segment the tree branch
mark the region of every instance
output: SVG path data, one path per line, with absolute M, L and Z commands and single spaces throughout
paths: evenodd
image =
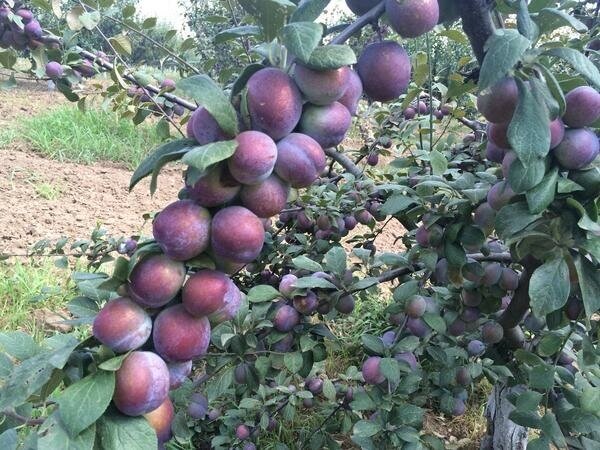
M 501 316 L 498 321 L 503 327 L 506 330 L 513 328 L 519 324 L 523 319 L 530 305 L 529 287 L 531 276 L 536 269 L 541 265 L 540 261 L 530 255 L 526 257 L 521 262 L 524 268 L 518 287 L 514 294 L 512 299 L 509 305 Z
M 333 148 L 324 149 L 325 154 L 341 165 L 345 169 L 350 173 L 356 177 L 361 177 L 363 172 L 348 156 L 337 151 Z
M 487 40 L 492 34 L 494 29 L 490 13 L 491 4 L 494 1 L 488 0 L 464 0 L 456 2 L 462 21 L 463 30 L 467 35 L 480 67 L 485 55 L 484 47 Z
M 359 17 L 357 20 L 345 28 L 344 31 L 334 38 L 329 44 L 342 44 L 368 24 L 375 22 L 382 16 L 385 11 L 385 2 L 381 0 L 381 2 L 364 15 Z

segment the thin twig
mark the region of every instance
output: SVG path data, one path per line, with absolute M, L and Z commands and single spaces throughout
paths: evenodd
M 385 2 L 382 1 L 365 14 L 361 16 L 354 22 L 345 28 L 344 31 L 334 38 L 331 42 L 331 44 L 342 44 L 368 24 L 375 22 L 382 16 L 385 11 Z
M 34 419 L 35 418 L 28 418 L 19 414 L 14 411 L 8 410 L 4 410 L 0 412 L 0 415 L 6 416 L 16 420 L 24 425 L 31 426 L 38 426 L 44 423 L 47 417 L 38 418 Z

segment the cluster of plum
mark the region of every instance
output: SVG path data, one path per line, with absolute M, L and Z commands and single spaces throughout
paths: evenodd
M 599 154 L 600 144 L 594 131 L 587 128 L 600 118 L 600 93 L 588 86 L 580 86 L 567 93 L 565 97 L 566 108 L 562 117 L 555 116 L 550 118 L 550 152 L 561 169 L 570 171 L 569 177 L 576 179 L 581 175 L 580 171 L 592 163 Z M 487 133 L 488 141 L 486 151 L 487 160 L 502 164 L 502 173 L 504 180 L 500 181 L 490 189 L 486 203 L 481 205 L 480 216 L 488 216 L 493 223 L 493 214 L 511 201 L 515 194 L 508 181 L 509 172 L 512 166 L 518 159 L 517 154 L 512 150 L 508 138 L 508 128 L 519 99 L 519 91 L 514 78 L 506 77 L 488 89 L 480 93 L 477 100 L 478 109 L 489 122 Z
M 165 99 L 161 96 L 157 96 L 153 99 L 150 92 L 143 87 L 132 85 L 127 92 L 128 96 L 141 103 L 152 103 L 150 108 L 155 114 L 160 115 L 163 113 L 170 117 L 182 117 L 185 113 L 185 108 L 181 105 L 177 103 L 173 103 Z M 161 92 L 171 92 L 176 89 L 176 85 L 175 81 L 169 78 L 164 78 L 159 85 Z
M 30 10 L 25 8 L 21 8 L 13 10 L 3 3 L 0 7 L 0 48 L 14 48 L 18 50 L 32 49 L 36 48 L 42 44 L 40 41 L 43 33 L 41 25 Z
M 413 119 L 418 115 L 425 115 L 431 112 L 437 120 L 441 120 L 445 117 L 451 114 L 451 109 L 448 105 L 443 105 L 436 109 L 433 105 L 429 106 L 423 101 L 421 100 L 417 102 L 412 104 L 408 107 L 403 110 L 402 114 L 405 120 L 409 120 Z

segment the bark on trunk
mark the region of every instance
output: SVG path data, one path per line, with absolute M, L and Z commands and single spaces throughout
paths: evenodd
M 494 385 L 488 400 L 488 404 L 485 411 L 485 416 L 487 420 L 487 434 L 483 439 L 480 448 L 482 450 L 525 450 L 528 442 L 528 432 L 527 428 L 517 425 L 509 419 L 509 415 L 514 408 L 508 399 L 509 394 L 513 392 L 519 392 L 523 388 L 515 387 L 509 387 L 501 382 Z

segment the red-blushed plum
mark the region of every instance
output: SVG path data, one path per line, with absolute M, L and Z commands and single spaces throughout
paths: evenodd
M 358 108 L 359 103 L 363 93 L 362 81 L 356 72 L 347 66 L 346 66 L 341 69 L 345 70 L 348 74 L 344 92 L 342 96 L 337 101 L 346 107 L 352 116 L 355 116 Z
M 277 143 L 278 154 L 275 166 L 275 171 L 279 177 L 291 184 L 295 188 L 302 188 L 310 186 L 318 177 L 321 172 L 326 168 L 326 157 L 324 151 L 317 141 L 305 134 L 297 133 L 292 133 Z
M 189 376 L 192 370 L 192 362 L 190 359 L 189 361 L 177 362 L 172 362 L 167 364 L 169 372 L 169 381 L 170 389 L 173 390 L 179 388 Z
M 319 106 L 310 104 L 306 104 L 303 111 L 299 125 L 299 131 L 313 138 L 323 148 L 328 148 L 337 146 L 343 141 L 350 126 L 352 119 L 350 113 L 347 108 L 338 102 L 335 102 L 324 106 Z
M 162 80 L 160 84 L 160 88 L 167 91 L 172 91 L 176 89 L 176 85 L 175 81 L 169 78 L 166 78 Z
M 417 318 L 409 317 L 406 323 L 406 327 L 410 333 L 415 336 L 423 338 L 429 334 L 430 330 L 428 326 L 421 318 Z
M 474 212 L 473 219 L 474 224 L 483 230 L 485 234 L 490 234 L 493 229 L 495 222 L 496 211 L 486 202 L 484 202 L 476 208 Z
M 598 155 L 600 147 L 598 138 L 594 132 L 589 129 L 582 128 L 578 129 L 570 129 L 566 130 L 562 141 L 553 151 L 555 157 L 563 168 L 571 170 L 576 169 L 582 169 L 591 163 Z
M 286 297 L 290 297 L 295 289 L 295 286 L 298 279 L 297 275 L 291 274 L 285 274 L 281 279 L 279 286 L 279 292 Z
M 225 303 L 223 307 L 212 313 L 208 317 L 210 322 L 215 325 L 234 318 L 239 311 L 242 305 L 244 299 L 244 295 L 234 283 L 234 289 L 231 294 L 225 297 Z
M 358 60 L 356 67 L 359 76 L 363 84 L 363 88 L 366 94 L 374 100 L 378 101 L 385 102 L 397 99 L 401 94 L 405 92 L 410 81 L 411 71 L 411 64 L 410 59 L 404 48 L 394 41 L 386 41 L 370 44 L 364 49 Z
M 428 113 L 428 109 L 427 104 L 423 101 L 418 101 L 416 105 L 414 105 L 414 106 L 420 115 L 423 115 Z
M 565 133 L 565 127 L 563 122 L 559 117 L 550 123 L 550 132 L 551 136 L 550 143 L 550 149 L 553 149 L 559 145 L 562 141 L 564 137 Z
M 565 95 L 566 108 L 563 120 L 566 125 L 572 128 L 580 128 L 589 126 L 600 118 L 600 93 L 591 87 L 587 86 L 581 86 L 572 90 Z
M 477 98 L 477 107 L 479 111 L 489 122 L 498 123 L 504 123 L 509 122 L 513 115 L 518 103 L 519 94 L 517 85 L 513 77 L 504 77 L 494 85 L 480 92 Z M 505 148 L 507 146 L 500 146 Z
M 382 1 L 380 0 L 346 0 L 346 3 L 349 9 L 356 15 L 360 16 L 365 14 L 379 3 Z
M 401 36 L 407 38 L 414 38 L 422 35 L 427 32 L 432 30 L 438 22 L 439 18 L 439 9 L 438 0 L 386 0 L 386 13 L 393 29 Z
M 187 312 L 194 316 L 207 316 L 219 310 L 232 301 L 232 297 L 239 297 L 239 290 L 233 281 L 226 275 L 222 272 L 208 269 L 204 269 L 199 271 L 188 278 L 182 290 L 182 303 Z
M 417 243 L 423 247 L 435 247 L 441 244 L 444 232 L 443 228 L 436 224 L 434 224 L 427 228 L 423 225 L 418 228 L 415 235 Z
M 381 357 L 377 356 L 371 356 L 365 360 L 362 366 L 362 373 L 364 381 L 368 384 L 375 385 L 385 382 L 385 377 L 382 373 L 380 367 Z
M 153 338 L 154 346 L 158 354 L 163 357 L 166 361 L 173 362 L 182 362 L 198 358 L 206 354 L 210 341 L 211 333 L 211 329 L 209 321 L 207 317 L 195 317 L 189 314 L 181 304 L 178 304 L 167 308 L 160 312 L 156 318 L 154 324 Z
M 239 206 L 231 206 L 220 210 L 215 214 L 212 224 L 211 243 L 214 254 L 219 257 L 242 263 L 248 263 L 257 258 L 261 251 L 264 243 L 264 230 L 262 222 L 256 215 L 246 208 Z
M 343 314 L 349 314 L 353 312 L 355 305 L 355 300 L 353 294 L 346 294 L 337 301 L 335 305 L 335 309 L 339 312 Z
M 490 287 L 498 283 L 499 283 L 501 277 L 503 272 L 503 267 L 499 263 L 495 262 L 491 262 L 484 267 L 484 274 L 481 281 L 484 286 Z
M 318 299 L 314 292 L 309 291 L 304 295 L 298 295 L 293 298 L 293 305 L 296 310 L 300 313 L 304 315 L 309 315 L 313 314 L 316 310 L 318 305 Z
M 131 272 L 129 277 L 128 292 L 132 300 L 143 306 L 153 308 L 157 308 L 165 305 L 176 296 L 182 286 L 185 279 L 186 271 L 185 266 L 182 262 L 175 261 L 162 254 L 144 256 L 135 266 Z
M 427 303 L 424 297 L 419 295 L 414 295 L 407 300 L 405 304 L 405 311 L 408 316 L 412 318 L 417 318 L 422 317 L 425 312 L 427 307 Z
M 258 71 L 251 76 L 247 84 L 247 99 L 248 109 L 253 130 L 264 132 L 276 141 L 281 139 L 291 133 L 298 123 L 302 112 L 302 99 L 300 91 L 290 76 L 282 70 L 274 68 L 266 68 Z
M 156 409 L 144 415 L 144 416 L 156 433 L 157 437 L 159 443 L 164 443 L 170 440 L 172 436 L 171 425 L 173 421 L 175 413 L 174 411 L 174 407 L 169 397 L 167 397 L 163 403 Z
M 276 330 L 282 332 L 287 332 L 291 331 L 294 327 L 300 323 L 300 316 L 297 310 L 290 306 L 286 304 L 279 306 L 275 313 L 273 320 L 273 323 Z
M 137 304 L 124 296 L 108 301 L 96 316 L 93 323 L 93 334 L 95 338 L 115 352 L 120 353 L 127 352 L 139 348 L 147 341 L 150 336 L 152 328 L 152 321 L 149 315 Z
M 157 408 L 168 398 L 169 386 L 169 372 L 166 364 L 156 353 L 148 352 L 134 351 L 125 358 L 120 368 L 116 371 L 115 382 L 115 390 L 113 396 L 113 401 L 116 407 L 124 414 L 131 416 L 138 416 L 151 412 Z
M 506 181 L 501 181 L 492 186 L 487 196 L 487 200 L 490 206 L 497 211 L 509 203 L 511 199 L 515 196 L 514 192 Z
M 200 206 L 191 200 L 179 200 L 169 205 L 156 216 L 153 222 L 153 234 L 156 241 L 166 255 L 174 260 L 183 261 L 188 260 L 197 256 L 208 248 L 210 240 L 211 219 L 208 210 Z
M 46 74 L 49 78 L 61 78 L 64 72 L 62 65 L 58 62 L 54 61 L 51 61 L 46 64 L 45 68 Z
M 508 140 L 508 129 L 509 123 L 489 123 L 487 127 L 487 133 L 488 139 L 498 146 L 502 148 L 509 149 L 511 148 L 510 144 Z
M 228 160 L 228 164 L 229 170 L 234 179 L 243 184 L 249 185 L 256 184 L 266 179 L 273 171 L 277 157 L 277 147 L 274 141 L 267 134 L 257 131 L 243 131 L 236 137 L 237 145 L 235 152 Z
M 248 439 L 250 436 L 250 432 L 249 427 L 243 424 L 241 424 L 237 426 L 235 434 L 236 434 L 236 438 L 242 440 Z
M 415 370 L 417 368 L 418 362 L 415 356 L 412 352 L 404 352 L 394 355 L 395 359 L 400 362 L 405 362 L 409 366 L 411 370 Z
M 508 150 L 505 149 L 498 146 L 494 143 L 492 141 L 488 141 L 486 148 L 486 159 L 493 162 L 500 163 L 502 162 L 504 157 Z
M 403 116 L 405 119 L 406 120 L 410 120 L 415 118 L 417 113 L 415 109 L 412 107 L 407 107 L 403 112 Z
M 367 160 L 367 164 L 373 167 L 377 166 L 377 165 L 379 161 L 379 155 L 376 153 L 372 153 L 368 156 Z
M 486 322 L 482 328 L 482 334 L 483 342 L 490 344 L 495 344 L 499 343 L 502 339 L 504 335 L 503 327 L 499 323 L 495 322 Z
M 205 145 L 211 143 L 228 139 L 228 137 L 210 113 L 203 107 L 198 107 L 192 114 L 188 122 L 188 137 L 195 139 L 199 145 Z
M 244 206 L 261 218 L 266 218 L 274 216 L 278 214 L 285 208 L 290 190 L 290 186 L 275 174 L 273 174 L 260 183 L 250 186 L 244 186 L 240 193 L 240 198 Z
M 209 208 L 223 205 L 232 201 L 237 196 L 242 186 L 232 177 L 226 164 L 218 164 L 208 169 L 207 172 L 192 185 L 186 183 L 189 198 L 201 206 Z
M 516 290 L 519 284 L 519 276 L 517 272 L 510 268 L 503 268 L 501 274 L 499 282 L 499 286 L 503 289 L 507 290 L 512 291 Z
M 89 59 L 84 59 L 83 61 L 75 66 L 74 67 L 80 74 L 82 77 L 86 78 L 90 78 L 96 75 L 97 71 L 92 61 L 88 60 Z
M 251 442 L 246 442 L 244 445 L 242 450 L 257 450 L 257 448 L 255 444 Z
M 502 161 L 502 173 L 505 179 L 507 179 L 509 175 L 510 169 L 512 165 L 518 158 L 517 153 L 512 150 L 510 150 L 506 152 Z
M 295 64 L 293 76 L 294 80 L 307 101 L 316 105 L 327 105 L 336 101 L 345 93 L 349 75 L 345 67 L 331 70 L 326 70 L 320 71 L 312 69 L 298 63 Z

